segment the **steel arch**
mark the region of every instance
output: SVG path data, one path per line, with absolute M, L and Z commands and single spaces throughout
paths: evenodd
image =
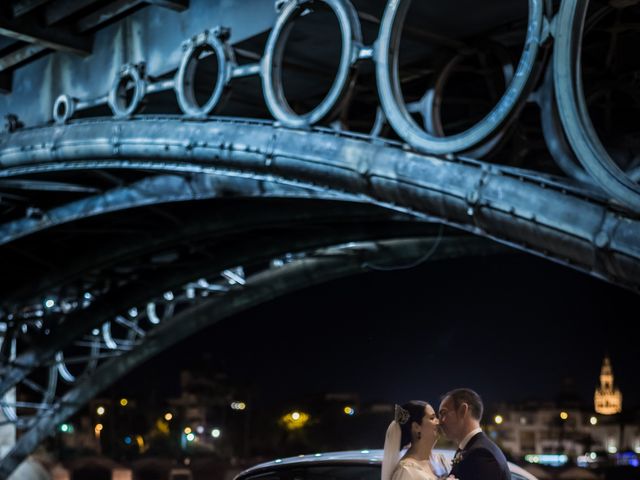
M 168 117 L 139 117 L 132 121 L 94 120 L 61 126 L 27 129 L 2 137 L 0 149 L 0 178 L 49 171 L 103 168 L 140 169 L 160 171 L 213 173 L 224 176 L 255 179 L 337 193 L 344 199 L 371 203 L 431 221 L 440 222 L 547 258 L 637 291 L 639 282 L 640 224 L 636 217 L 614 209 L 593 190 L 573 186 L 564 180 L 534 175 L 526 171 L 460 158 L 449 160 L 406 150 L 399 145 L 362 135 L 347 134 L 325 129 L 303 130 L 280 128 L 268 122 L 228 119 L 192 121 Z

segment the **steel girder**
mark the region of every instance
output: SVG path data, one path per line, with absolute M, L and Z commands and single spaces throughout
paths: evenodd
M 250 179 L 204 175 L 178 176 L 162 175 L 148 178 L 125 187 L 116 188 L 101 195 L 86 198 L 45 211 L 40 218 L 19 219 L 4 226 L 4 238 L 0 245 L 0 261 L 20 267 L 13 275 L 10 283 L 0 283 L 3 291 L 0 306 L 10 312 L 29 302 L 35 301 L 84 275 L 107 276 L 107 270 L 145 255 L 158 253 L 187 242 L 192 245 L 213 244 L 216 250 L 225 244 L 270 231 L 278 238 L 281 231 L 313 228 L 318 241 L 348 226 L 356 236 L 358 228 L 378 239 L 376 231 L 383 232 L 387 229 L 397 234 L 424 234 L 427 224 L 420 225 L 407 215 L 360 203 L 340 201 L 340 196 Z M 159 230 L 145 233 L 138 228 L 131 235 L 119 234 L 75 242 L 73 255 L 65 254 L 69 242 L 64 242 L 58 251 L 53 250 L 52 239 L 63 228 L 77 228 L 90 233 L 92 228 L 80 226 L 92 219 L 113 224 L 115 218 L 134 218 L 129 223 L 158 210 L 160 218 L 155 223 L 161 223 Z M 16 264 L 15 256 L 16 246 L 28 250 L 30 256 L 35 258 L 34 268 L 27 269 L 25 265 Z M 40 266 L 43 259 L 57 254 L 65 258 L 47 268 Z M 83 233 L 70 233 L 74 237 L 82 238 Z
M 66 125 L 23 130 L 2 137 L 0 148 L 0 178 L 43 172 L 109 168 L 172 172 L 212 173 L 218 175 L 269 181 L 335 193 L 345 200 L 368 202 L 426 220 L 440 222 L 547 258 L 637 291 L 639 282 L 640 222 L 631 214 L 617 210 L 592 189 L 576 187 L 563 180 L 464 158 L 449 159 L 408 151 L 400 145 L 374 138 L 322 129 L 287 129 L 265 122 L 233 119 L 187 120 L 168 117 L 140 117 L 133 120 L 94 120 Z

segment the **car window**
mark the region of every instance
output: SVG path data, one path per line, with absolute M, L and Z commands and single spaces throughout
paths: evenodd
M 355 466 L 335 465 L 333 466 L 313 466 L 302 468 L 301 467 L 286 469 L 281 469 L 245 477 L 244 480 L 380 480 L 380 470 L 379 466 Z

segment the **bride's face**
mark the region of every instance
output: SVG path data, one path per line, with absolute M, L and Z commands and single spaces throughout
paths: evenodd
M 425 414 L 423 418 L 421 423 L 420 430 L 422 434 L 422 438 L 427 440 L 427 443 L 435 442 L 438 436 L 439 428 L 439 420 L 437 415 L 435 411 L 431 405 L 427 405 L 425 408 Z

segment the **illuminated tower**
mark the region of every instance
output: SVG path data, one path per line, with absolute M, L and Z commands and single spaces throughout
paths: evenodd
M 601 370 L 600 379 L 600 386 L 596 389 L 594 397 L 595 412 L 605 415 L 610 415 L 620 413 L 622 409 L 622 395 L 619 389 L 614 387 L 614 378 L 609 357 L 605 356 Z

